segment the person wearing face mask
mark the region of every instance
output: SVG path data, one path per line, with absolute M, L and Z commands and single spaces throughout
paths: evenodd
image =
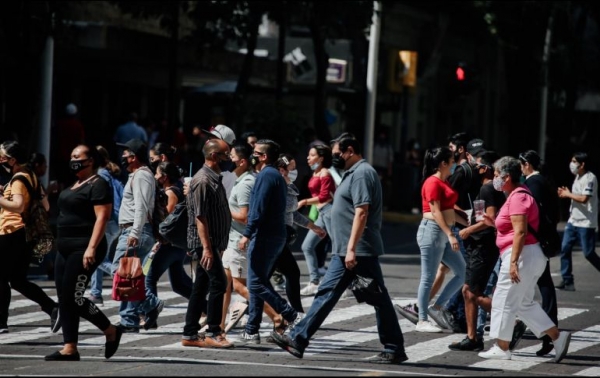
M 298 210 L 298 200 L 299 190 L 293 183 L 297 177 L 296 163 L 292 155 L 285 153 L 280 155 L 276 165 L 282 175 L 286 181 L 287 185 L 286 217 L 287 241 L 280 256 L 274 265 L 285 277 L 287 298 L 294 309 L 299 312 L 304 312 L 300 296 L 300 270 L 290 248 L 294 241 L 296 232 L 293 226 L 295 224 L 308 229 L 315 233 L 321 239 L 326 236 L 325 230 L 300 213 Z
M 117 145 L 123 147 L 121 162 L 121 169 L 129 173 L 128 179 L 124 187 L 123 196 L 119 212 L 119 226 L 120 230 L 111 269 L 113 277 L 119 266 L 119 260 L 126 255 L 131 256 L 135 252 L 142 262 L 150 252 L 155 242 L 155 237 L 153 231 L 151 216 L 154 210 L 156 190 L 156 181 L 151 171 L 148 167 L 148 151 L 146 143 L 139 139 L 132 139 L 126 143 Z M 129 301 L 120 303 L 119 309 L 121 320 L 120 324 L 126 333 L 138 333 L 140 325 L 140 301 Z
M 103 332 L 106 337 L 105 350 L 105 358 L 110 358 L 117 351 L 123 331 L 120 327 L 113 325 L 101 310 L 84 296 L 85 289 L 93 272 L 104 259 L 107 251 L 107 243 L 105 235 L 105 229 L 112 210 L 112 192 L 107 181 L 103 180 L 97 173 L 101 159 L 97 149 L 87 145 L 79 145 L 71 152 L 70 169 L 78 179 L 75 183 L 61 192 L 57 203 L 59 210 L 57 222 L 57 246 L 58 252 L 55 263 L 56 271 L 55 281 L 60 308 L 59 312 L 62 325 L 64 345 L 62 349 L 46 356 L 45 361 L 80 361 L 80 356 L 77 348 L 80 318 L 86 319 Z
M 0 145 L 0 168 L 12 177 L 6 185 L 0 187 L 0 251 L 3 257 L 0 267 L 0 334 L 9 332 L 8 323 L 9 309 L 11 298 L 11 288 L 19 292 L 27 298 L 39 304 L 43 312 L 50 316 L 52 330 L 58 331 L 60 324 L 58 304 L 54 301 L 38 286 L 27 279 L 30 261 L 33 255 L 33 250 L 26 240 L 26 224 L 21 213 L 26 212 L 31 201 L 30 194 L 23 180 L 27 181 L 34 189 L 39 187 L 38 177 L 26 167 L 27 159 L 26 152 L 22 145 L 15 141 L 6 141 Z
M 589 169 L 589 158 L 586 152 L 578 152 L 573 154 L 569 166 L 570 171 L 575 177 L 571 190 L 564 186 L 558 188 L 558 196 L 563 199 L 571 199 L 570 215 L 564 231 L 560 255 L 562 280 L 555 288 L 566 291 L 575 291 L 572 258 L 572 249 L 576 242 L 580 242 L 584 257 L 600 272 L 600 259 L 595 251 L 596 237 L 596 230 L 598 226 L 598 184 L 596 176 Z
M 554 361 L 558 363 L 564 358 L 568 350 L 571 334 L 565 331 L 560 331 L 538 302 L 534 300 L 535 287 L 547 264 L 547 259 L 534 235 L 528 232 L 528 225 L 537 231 L 539 224 L 539 209 L 529 189 L 519 181 L 522 174 L 520 161 L 510 156 L 504 156 L 494 163 L 494 172 L 493 185 L 495 190 L 505 192 L 507 199 L 495 218 L 483 213 L 484 221 L 486 225 L 496 228 L 496 244 L 500 252 L 501 265 L 492 301 L 490 332 L 490 338 L 496 339 L 496 343 L 487 351 L 479 353 L 479 357 L 498 360 L 510 360 L 512 356 L 510 343 L 513 337 L 515 321 L 517 317 L 538 337 L 545 334 L 551 338 L 554 346 L 555 354 Z
M 312 205 L 316 205 L 319 213 L 316 224 L 327 231 L 330 226 L 330 212 L 334 194 L 336 190 L 335 182 L 328 168 L 331 167 L 332 160 L 331 147 L 324 145 L 314 145 L 309 151 L 307 159 L 308 164 L 313 172 L 308 184 L 311 197 L 298 202 L 298 210 L 305 206 Z M 321 239 L 315 232 L 309 230 L 302 244 L 302 250 L 304 254 L 309 273 L 310 282 L 301 291 L 301 295 L 306 296 L 312 296 L 317 292 L 320 278 L 318 262 L 316 250 L 317 245 Z
M 146 298 L 140 305 L 140 312 L 147 314 L 142 326 L 146 330 L 157 328 L 157 319 L 164 306 L 164 302 L 157 297 L 157 284 L 164 272 L 168 270 L 170 285 L 174 292 L 189 300 L 191 295 L 193 283 L 191 278 L 186 272 L 183 265 L 186 255 L 186 251 L 160 239 L 155 244 L 151 251 L 152 262 L 145 278 Z M 183 193 L 177 183 L 180 183 L 180 171 L 174 162 L 164 161 L 156 167 L 155 179 L 167 198 L 166 208 L 168 213 L 173 213 L 177 204 L 185 200 Z

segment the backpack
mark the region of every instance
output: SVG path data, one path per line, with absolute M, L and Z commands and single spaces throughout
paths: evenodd
M 15 180 L 22 182 L 27 189 L 30 197 L 30 202 L 27 210 L 22 213 L 22 217 L 25 224 L 26 236 L 26 240 L 31 246 L 33 250 L 33 256 L 41 262 L 48 253 L 53 250 L 54 244 L 54 236 L 50 226 L 48 213 L 41 202 L 42 196 L 39 182 L 35 190 L 32 186 L 28 179 L 21 175 L 16 175 L 11 179 L 11 183 Z
M 188 214 L 186 200 L 178 186 L 169 188 L 177 194 L 179 200 L 172 212 L 168 214 L 165 218 L 159 225 L 159 233 L 162 239 L 170 243 L 174 246 L 187 251 Z
M 111 216 L 111 220 L 112 220 L 118 223 L 118 219 L 119 211 L 122 200 L 124 187 L 121 181 L 114 176 L 107 170 L 99 170 L 98 173 L 100 176 L 106 180 L 113 191 L 113 207 Z
M 561 250 L 561 240 L 555 224 L 545 210 L 543 204 L 539 203 L 531 193 L 527 191 L 520 190 L 519 192 L 524 193 L 534 198 L 539 209 L 539 226 L 537 232 L 528 223 L 528 230 L 538 241 L 546 257 L 551 258 L 557 256 Z

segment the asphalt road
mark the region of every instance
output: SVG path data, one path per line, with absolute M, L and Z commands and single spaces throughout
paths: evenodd
M 166 275 L 159 286 L 159 296 L 167 302 L 159 321 L 159 329 L 124 335 L 118 353 L 109 360 L 104 360 L 104 336 L 86 320 L 81 322 L 79 348 L 82 358 L 81 362 L 45 362 L 42 357 L 59 349 L 62 342 L 62 333 L 50 334 L 48 316 L 35 304 L 13 291 L 9 324 L 10 333 L 0 335 L 0 375 L 123 376 L 351 376 L 369 375 L 544 376 L 567 375 L 600 376 L 600 274 L 583 257 L 580 250 L 574 251 L 575 292 L 558 292 L 560 328 L 573 332 L 570 353 L 559 365 L 552 362 L 553 355 L 539 358 L 534 355 L 540 343 L 527 333 L 510 361 L 487 361 L 478 357 L 476 352 L 452 352 L 446 346 L 465 337 L 447 330 L 440 334 L 425 334 L 414 332 L 414 325 L 405 319 L 399 319 L 405 338 L 405 344 L 409 360 L 401 365 L 376 365 L 367 360 L 380 351 L 373 308 L 356 302 L 352 297 L 341 300 L 316 334 L 303 359 L 298 359 L 264 341 L 272 325 L 265 321 L 262 326 L 263 344 L 253 347 L 238 346 L 228 350 L 185 348 L 180 344 L 186 300 L 171 292 Z M 419 252 L 415 242 L 417 223 L 409 217 L 401 223 L 385 222 L 383 231 L 386 253 L 381 259 L 387 287 L 395 303 L 406 304 L 415 300 L 420 275 Z M 115 324 L 119 321 L 118 303 L 109 299 L 110 283 L 108 277 L 105 281 L 104 306 L 100 307 Z M 55 298 L 54 284 L 44 276 L 35 276 L 35 282 Z M 307 282 L 306 268 L 302 253 L 298 251 L 297 256 L 303 274 L 302 281 Z M 559 259 L 553 258 L 551 264 L 554 280 L 558 283 Z M 242 328 L 234 328 L 227 337 L 233 341 L 239 338 Z M 312 301 L 312 296 L 303 299 L 306 310 Z M 486 336 L 485 345 L 487 350 L 493 343 Z

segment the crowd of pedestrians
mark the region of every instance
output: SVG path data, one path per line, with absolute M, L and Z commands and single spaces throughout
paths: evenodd
M 527 328 L 543 341 L 539 357 L 554 351 L 558 363 L 568 351 L 571 334 L 558 328 L 556 295 L 548 261 L 530 227 L 538 230 L 541 208 L 557 223 L 559 198 L 571 199 L 570 215 L 564 235 L 561 254 L 562 281 L 556 289 L 575 291 L 571 254 L 574 243 L 581 242 L 586 259 L 600 271 L 600 259 L 594 251 L 598 212 L 597 183 L 586 153 L 574 153 L 569 166 L 575 178 L 572 188 L 556 188 L 543 176 L 541 158 L 532 150 L 521 153 L 518 158 L 503 156 L 489 149 L 483 140 L 461 133 L 453 135 L 446 144 L 426 150 L 422 163 L 421 208 L 422 219 L 416 235 L 421 257 L 421 274 L 415 305 L 393 306 L 378 259 L 384 252 L 381 230 L 384 201 L 381 164 L 374 167 L 362 157 L 362 142 L 347 132 L 328 143 L 312 141 L 305 161 L 312 172 L 307 184 L 310 195 L 299 199 L 301 191 L 294 183 L 300 162 L 274 141 L 249 132 L 237 142 L 235 132 L 224 124 L 201 132 L 207 139 L 201 146 L 202 166 L 189 171 L 177 165 L 177 148 L 159 141 L 151 146 L 132 112 L 129 122 L 118 128 L 114 141 L 120 156 L 120 165 L 111 161 L 106 147 L 77 143 L 72 147 L 67 166 L 75 179 L 59 193 L 55 271 L 58 304 L 26 278 L 32 251 L 25 238 L 27 223 L 23 216 L 32 198 L 28 185 L 45 194 L 34 168 L 46 164 L 38 155 L 28 161 L 20 144 L 10 141 L 0 145 L 0 165 L 13 178 L 3 186 L 0 201 L 0 252 L 10 245 L 13 252 L 0 269 L 0 333 L 8 332 L 8 311 L 11 287 L 38 303 L 49 316 L 52 332 L 63 329 L 64 348 L 45 357 L 47 361 L 76 361 L 81 358 L 77 349 L 80 317 L 88 320 L 106 335 L 105 358 L 116 354 L 122 334 L 159 328 L 158 319 L 166 303 L 158 297 L 157 282 L 167 270 L 173 291 L 189 300 L 180 342 L 184 347 L 221 348 L 262 343 L 259 332 L 264 312 L 274 325 L 268 339 L 299 359 L 335 305 L 357 278 L 370 280 L 377 291 L 366 302 L 374 306 L 382 351 L 371 362 L 397 365 L 409 359 L 397 313 L 416 324 L 416 332 L 437 333 L 445 329 L 467 334 L 464 340 L 448 345 L 453 351 L 479 351 L 480 358 L 508 360 Z M 115 275 L 122 257 L 136 254 L 148 267 L 145 279 L 146 293 L 144 301 L 122 301 L 119 308 L 120 322 L 112 325 L 98 306 L 103 305 L 102 284 L 104 274 Z M 172 245 L 158 234 L 153 219 L 160 195 L 165 201 L 166 213 L 173 212 L 176 205 L 186 203 L 188 220 L 186 249 Z M 308 286 L 301 288 L 299 267 L 290 248 L 297 235 L 296 226 L 309 229 L 302 246 L 309 274 Z M 316 246 L 326 237 L 332 242 L 327 270 L 320 266 Z M 249 317 L 239 341 L 233 343 L 226 335 L 246 313 Z M 273 287 L 270 279 L 277 270 L 284 278 L 286 298 Z M 484 352 L 483 327 L 490 313 L 490 336 L 496 343 Z M 190 278 L 183 267 L 186 258 L 198 260 Z M 315 296 L 311 307 L 304 310 L 301 296 Z M 305 216 L 300 210 L 315 207 L 317 218 Z M 536 284 L 542 294 L 542 305 L 533 300 Z M 481 215 L 474 210 L 474 201 L 484 201 Z M 244 301 L 231 304 L 232 292 L 238 293 Z M 90 296 L 83 294 L 90 283 Z M 446 273 L 453 275 L 444 285 Z

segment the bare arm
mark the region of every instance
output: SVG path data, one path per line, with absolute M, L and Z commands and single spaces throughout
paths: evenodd
M 430 201 L 429 203 L 432 215 L 438 225 L 447 236 L 450 243 L 453 251 L 458 251 L 459 249 L 458 241 L 456 237 L 450 228 L 446 223 L 443 216 L 440 205 L 440 201 Z

